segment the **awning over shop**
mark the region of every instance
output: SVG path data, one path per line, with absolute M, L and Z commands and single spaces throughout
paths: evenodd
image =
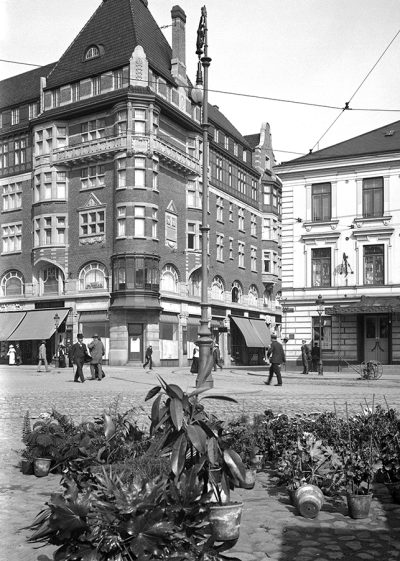
M 64 321 L 69 312 L 69 309 L 63 308 L 55 308 L 53 309 L 33 310 L 27 311 L 25 316 L 15 330 L 8 336 L 8 340 L 18 341 L 27 340 L 46 340 L 50 338 L 56 329 L 54 318 L 55 314 L 57 313 L 59 317 L 59 326 Z
M 11 335 L 15 330 L 21 322 L 26 314 L 25 310 L 20 312 L 5 312 L 0 314 L 0 341 L 6 341 L 11 339 Z
M 263 346 L 265 347 L 269 346 L 271 342 L 270 331 L 264 320 L 250 318 L 250 321 L 252 325 L 256 331 L 260 339 L 264 342 Z
M 243 335 L 246 342 L 247 347 L 258 348 L 265 347 L 269 344 L 263 337 L 261 333 L 261 328 L 258 324 L 261 320 L 252 320 L 248 318 L 240 317 L 235 317 L 231 316 L 231 318 L 237 326 Z M 257 322 L 257 329 L 255 327 L 252 322 Z
M 377 314 L 382 313 L 400 313 L 400 297 L 370 297 L 362 296 L 359 302 L 356 302 L 352 304 L 340 305 L 325 308 L 325 313 L 329 315 Z

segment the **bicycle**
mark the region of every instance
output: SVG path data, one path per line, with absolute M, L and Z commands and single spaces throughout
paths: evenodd
M 369 380 L 378 379 L 382 377 L 383 371 L 383 366 L 379 361 L 375 360 L 363 361 L 359 366 L 355 366 L 351 364 L 340 355 L 338 355 L 338 367 L 341 361 L 346 362 L 347 366 L 351 368 L 360 375 L 360 379 Z

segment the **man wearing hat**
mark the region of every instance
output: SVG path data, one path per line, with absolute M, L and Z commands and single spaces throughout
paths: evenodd
M 71 347 L 70 354 L 72 361 L 76 366 L 76 369 L 74 377 L 74 382 L 79 383 L 79 379 L 83 384 L 85 380 L 83 373 L 83 366 L 85 362 L 85 357 L 89 356 L 88 351 L 86 346 L 83 342 L 83 334 L 78 333 L 77 338 L 77 342 Z
M 305 339 L 302 340 L 301 352 L 303 368 L 303 374 L 309 374 L 309 364 L 311 357 L 310 353 L 310 349 Z
M 92 342 L 88 345 L 91 355 L 92 359 L 90 363 L 91 379 L 96 379 L 96 377 L 98 381 L 101 381 L 103 377 L 102 364 L 102 360 L 105 353 L 105 348 L 98 334 L 94 334 Z
M 222 367 L 220 363 L 220 351 L 218 343 L 214 343 L 212 351 L 213 359 L 213 368 L 215 372 L 217 369 L 217 365 L 222 371 Z
M 267 385 L 270 385 L 275 372 L 277 378 L 277 382 L 276 386 L 282 386 L 282 381 L 280 365 L 286 362 L 285 352 L 281 343 L 277 341 L 277 334 L 271 334 L 271 344 L 267 352 L 267 357 L 269 358 L 270 362 L 269 376 L 268 381 L 263 382 Z
M 41 370 L 41 365 L 44 364 L 46 372 L 47 372 L 51 369 L 49 369 L 47 360 L 46 341 L 42 340 L 40 345 L 39 347 L 38 360 L 38 364 L 37 371 L 40 372 Z

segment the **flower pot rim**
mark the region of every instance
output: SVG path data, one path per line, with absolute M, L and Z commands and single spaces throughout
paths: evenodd
M 216 508 L 223 509 L 227 509 L 233 506 L 238 507 L 243 507 L 243 501 L 228 501 L 230 502 L 220 503 L 214 503 L 210 504 L 210 509 L 218 509 Z

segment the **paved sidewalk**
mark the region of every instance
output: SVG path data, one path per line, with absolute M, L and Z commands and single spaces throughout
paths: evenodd
M 158 368 L 152 372 L 141 369 L 104 367 L 108 376 L 101 382 L 88 381 L 83 384 L 74 384 L 71 369 L 53 370 L 49 373 L 36 373 L 35 367 L 8 367 L 0 367 L 0 439 L 2 450 L 0 461 L 0 561 L 33 561 L 51 558 L 52 547 L 38 550 L 26 542 L 27 532 L 19 528 L 30 524 L 50 494 L 59 488 L 59 475 L 40 478 L 22 475 L 18 468 L 18 449 L 22 448 L 21 437 L 22 418 L 28 408 L 33 419 L 54 406 L 61 412 L 70 414 L 77 420 L 100 415 L 114 398 L 119 398 L 122 411 L 132 406 L 137 407 L 138 416 L 145 425 L 151 403 L 144 404 L 144 396 L 157 382 L 157 375 L 161 375 L 167 382 L 178 383 L 185 391 L 194 388 L 195 379 L 186 368 Z M 355 560 L 400 561 L 400 506 L 390 504 L 385 488 L 377 487 L 370 518 L 362 521 L 354 521 L 348 517 L 346 507 L 326 504 L 316 520 L 303 519 L 289 503 L 284 491 L 276 487 L 274 480 L 268 473 L 258 473 L 256 486 L 253 490 L 236 492 L 244 501 L 241 536 L 232 552 L 243 561 L 271 560 L 276 561 L 306 561 Z M 373 403 L 400 409 L 400 374 L 386 374 L 378 381 L 360 381 L 354 372 L 327 372 L 322 378 L 315 375 L 304 376 L 297 372 L 283 373 L 283 387 L 264 386 L 266 372 L 259 369 L 225 369 L 214 374 L 215 383 L 212 393 L 230 395 L 238 399 L 238 404 L 209 401 L 209 406 L 224 419 L 244 412 L 250 415 L 270 409 L 291 414 L 314 411 L 333 410 L 334 404 L 339 414 L 344 413 L 346 404 L 352 414 L 360 412 L 360 408 Z

